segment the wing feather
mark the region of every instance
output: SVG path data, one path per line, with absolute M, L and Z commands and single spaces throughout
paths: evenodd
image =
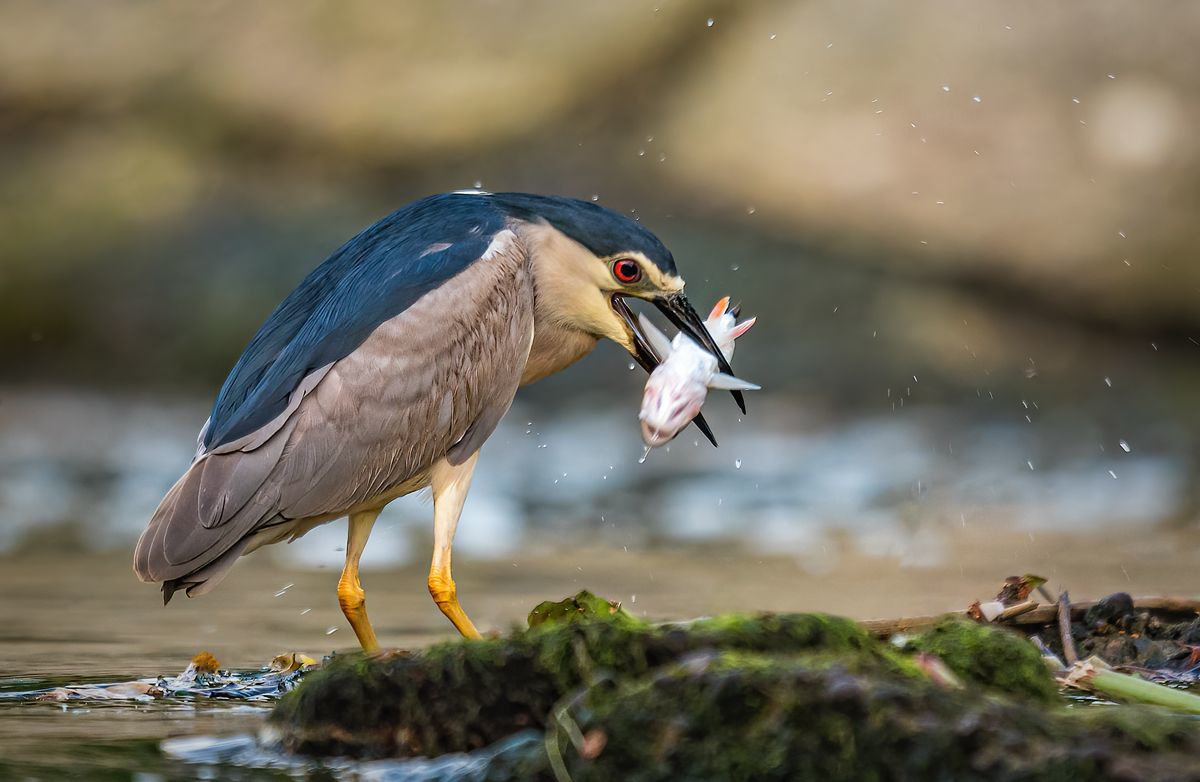
M 287 410 L 294 392 L 306 377 L 349 354 L 383 323 L 409 307 L 412 303 L 465 269 L 485 253 L 493 236 L 504 228 L 506 215 L 486 197 L 446 194 L 419 200 L 380 220 L 343 245 L 313 272 L 277 307 L 250 342 L 220 390 L 202 440 L 203 450 L 210 451 L 264 428 Z
M 134 568 L 144 581 L 164 581 L 164 595 L 182 587 L 196 595 L 212 587 L 245 548 L 255 548 L 255 535 L 272 535 L 295 521 L 309 524 L 335 518 L 353 509 L 380 505 L 423 484 L 433 463 L 449 454 L 461 461 L 478 449 L 510 406 L 530 351 L 533 325 L 533 289 L 524 248 L 510 232 L 508 243 L 484 262 L 473 264 L 411 303 L 405 310 L 380 324 L 353 351 L 329 365 L 313 388 L 294 403 L 282 424 L 264 440 L 255 432 L 246 433 L 241 450 L 224 446 L 202 454 L 162 502 L 138 544 Z

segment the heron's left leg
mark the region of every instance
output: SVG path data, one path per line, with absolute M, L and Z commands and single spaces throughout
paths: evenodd
M 444 459 L 435 464 L 431 473 L 431 484 L 434 502 L 434 549 L 428 580 L 428 589 L 439 608 L 465 638 L 478 638 L 482 637 L 459 603 L 451 570 L 451 552 L 453 540 L 460 514 L 468 492 L 478 455 L 478 450 L 460 465 L 452 465 Z
M 349 518 L 345 563 L 338 585 L 338 599 L 343 612 L 351 625 L 364 651 L 370 652 L 378 650 L 379 645 L 368 617 L 365 606 L 365 594 L 360 583 L 358 572 L 360 558 L 380 509 L 353 514 Z

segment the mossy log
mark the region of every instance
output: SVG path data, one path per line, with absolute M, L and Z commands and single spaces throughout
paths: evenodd
M 1014 632 L 950 617 L 900 648 L 875 639 L 854 621 L 818 614 L 731 616 L 670 625 L 648 626 L 609 602 L 583 594 L 562 603 L 539 605 L 530 619 L 535 626 L 498 638 L 440 644 L 419 653 L 341 654 L 307 677 L 277 705 L 271 722 L 283 748 L 306 754 L 364 757 L 411 757 L 480 750 L 523 730 L 544 731 L 547 752 L 519 759 L 524 778 L 623 779 L 884 779 L 888 778 L 1021 779 L 1200 779 L 1200 724 L 1141 709 L 1064 709 L 1051 676 L 1034 647 Z M 929 659 L 946 675 L 930 675 Z

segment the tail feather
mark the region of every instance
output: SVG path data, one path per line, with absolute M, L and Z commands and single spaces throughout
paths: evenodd
M 162 582 L 164 602 L 168 602 L 175 591 L 185 588 L 189 596 L 200 594 L 215 585 L 241 554 L 255 530 L 278 515 L 279 491 L 271 489 L 270 475 L 278 463 L 291 429 L 286 428 L 256 450 L 205 454 L 193 464 L 165 496 L 139 539 L 134 556 L 134 571 L 143 582 Z

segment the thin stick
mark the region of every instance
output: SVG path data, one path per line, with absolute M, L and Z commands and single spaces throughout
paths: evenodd
M 1068 666 L 1073 666 L 1078 662 L 1078 658 L 1071 631 L 1071 607 L 1068 592 L 1064 590 L 1059 594 L 1058 605 L 1058 626 L 1065 660 Z
M 995 621 L 1000 622 L 1006 622 L 1014 619 L 1037 608 L 1039 604 L 1034 600 L 1028 600 L 1022 603 L 1007 607 L 997 616 Z

